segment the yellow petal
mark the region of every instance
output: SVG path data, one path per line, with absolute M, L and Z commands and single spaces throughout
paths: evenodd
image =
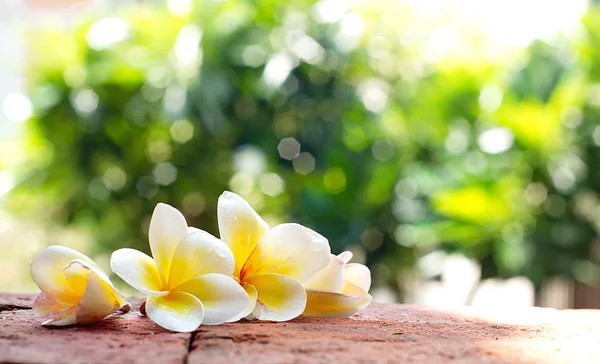
M 236 194 L 231 192 L 225 191 L 218 199 L 218 224 L 221 239 L 227 244 L 233 253 L 236 265 L 234 272 L 234 276 L 239 276 L 241 268 L 248 258 L 260 240 L 269 229 L 268 225 L 243 198 Z
M 64 270 L 65 274 L 69 282 L 74 282 L 78 289 L 83 289 L 81 298 L 76 307 L 76 323 L 83 324 L 98 322 L 108 315 L 116 311 L 126 304 L 126 300 L 120 292 L 116 290 L 112 284 L 102 272 L 80 260 L 73 260 Z
M 149 238 L 151 250 L 164 283 L 168 282 L 173 255 L 178 245 L 188 234 L 188 227 L 184 216 L 176 209 L 166 204 L 158 203 L 153 213 L 150 224 L 149 233 Z
M 345 276 L 344 261 L 337 256 L 331 255 L 329 263 L 327 267 L 316 273 L 316 274 L 303 284 L 306 289 L 313 289 L 338 293 L 341 293 L 345 283 L 346 278 Z
M 232 275 L 234 268 L 234 259 L 231 251 L 224 242 L 208 233 L 199 229 L 189 228 L 191 232 L 183 239 L 175 251 L 172 262 L 170 278 L 168 287 L 173 288 L 191 279 L 207 273 L 220 273 L 228 275 Z
M 191 332 L 198 328 L 203 320 L 204 313 L 203 306 L 200 300 L 191 294 L 183 292 L 172 292 L 167 295 L 162 297 L 149 297 L 146 302 L 146 312 L 149 318 L 159 325 L 169 330 L 180 332 Z
M 245 277 L 275 273 L 291 277 L 303 283 L 316 273 L 328 265 L 330 258 L 330 249 L 328 240 L 314 231 L 299 224 L 281 224 L 270 230 L 259 243 L 242 269 L 241 276 L 242 281 L 246 281 Z
M 355 296 L 364 296 L 367 292 L 361 288 L 353 284 L 348 280 L 346 280 L 344 287 L 341 293 L 346 295 Z
M 212 325 L 220 324 L 229 321 L 241 313 L 248 305 L 250 300 L 245 290 L 231 277 L 221 274 L 212 273 L 203 275 L 187 281 L 174 289 L 174 291 L 180 291 L 192 294 L 200 300 L 204 308 L 204 315 L 203 324 Z
M 69 285 L 76 293 L 79 298 L 82 297 L 86 288 L 88 275 L 88 270 L 83 267 L 84 262 L 80 260 L 73 260 L 63 269 L 63 273 Z
M 125 248 L 113 252 L 110 263 L 112 271 L 130 285 L 139 291 L 148 295 L 155 296 L 163 296 L 168 293 L 162 290 L 162 284 L 161 277 L 155 262 L 152 258 L 141 252 L 133 249 Z
M 347 281 L 367 292 L 369 291 L 371 283 L 371 276 L 369 268 L 364 265 L 356 263 L 350 263 L 345 266 L 346 278 Z
M 362 309 L 370 303 L 372 299 L 370 295 L 362 290 L 362 295 L 356 296 L 308 289 L 306 290 L 307 298 L 307 303 L 303 315 L 308 316 L 343 318 L 348 317 Z
M 285 321 L 290 320 L 298 316 L 303 312 L 306 302 L 306 293 L 300 282 L 292 278 L 277 274 L 269 274 L 265 275 L 251 277 L 246 283 L 254 286 L 258 294 L 256 305 L 251 316 L 260 320 L 279 321 Z
M 248 302 L 246 306 L 239 314 L 227 321 L 229 322 L 235 322 L 250 315 L 253 311 L 256 306 L 258 295 L 256 288 L 250 284 L 242 282 L 241 286 L 245 291 L 249 298 Z
M 72 260 L 79 259 L 98 269 L 97 265 L 87 256 L 72 249 L 62 246 L 49 246 L 41 251 L 33 260 L 30 267 L 32 278 L 41 290 L 56 300 L 69 305 L 73 305 L 80 299 L 82 292 L 78 294 L 72 289 L 64 274 L 63 270 Z

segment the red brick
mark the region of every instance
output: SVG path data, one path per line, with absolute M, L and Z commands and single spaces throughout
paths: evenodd
M 414 305 L 392 305 L 374 304 L 349 319 L 300 318 L 284 323 L 244 322 L 215 326 L 203 326 L 197 331 L 188 357 L 189 342 L 193 335 L 167 332 L 136 312 L 115 316 L 97 324 L 67 328 L 49 328 L 41 327 L 29 308 L 34 296 L 0 294 L 0 362 L 53 363 L 107 363 L 119 361 L 126 363 L 216 363 L 344 363 L 445 363 L 449 361 L 463 363 L 600 363 L 600 310 L 574 310 L 560 311 L 536 308 L 522 310 L 482 312 L 467 307 L 450 310 L 443 310 Z
M 41 326 L 39 318 L 34 317 L 31 309 L 8 309 L 0 313 L 0 362 L 21 363 L 113 363 L 119 362 L 126 363 L 183 363 L 188 351 L 190 334 L 171 333 L 159 327 L 148 319 L 135 312 L 124 315 L 116 315 L 96 324 L 63 328 Z M 5 307 L 10 303 L 21 302 L 25 300 L 15 300 L 15 295 L 0 295 L 0 307 Z M 28 306 L 32 303 L 34 296 L 29 296 Z

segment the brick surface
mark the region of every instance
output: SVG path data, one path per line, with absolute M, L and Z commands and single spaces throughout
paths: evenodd
M 478 311 L 467 307 L 444 310 L 413 305 L 395 305 L 373 304 L 365 310 L 348 319 L 299 318 L 285 323 L 245 322 L 215 326 L 203 326 L 193 334 L 169 333 L 135 312 L 112 317 L 98 324 L 68 328 L 43 328 L 28 308 L 34 296 L 0 295 L 0 362 L 53 363 L 106 363 L 118 360 L 128 363 L 306 363 L 395 363 L 399 362 L 420 363 L 600 363 L 600 311 L 588 310 L 559 311 L 539 308 L 508 311 Z
M 157 326 L 137 312 L 113 316 L 97 324 L 62 328 L 41 326 L 39 318 L 33 316 L 31 309 L 23 309 L 23 305 L 30 307 L 35 296 L 0 295 L 0 308 L 4 307 L 0 315 L 0 363 L 159 363 L 183 363 L 188 353 L 190 334 L 171 333 Z

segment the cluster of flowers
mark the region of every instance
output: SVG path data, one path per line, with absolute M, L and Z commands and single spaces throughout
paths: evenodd
M 314 231 L 298 224 L 288 223 L 270 228 L 244 199 L 232 192 L 223 192 L 218 201 L 218 224 L 221 240 L 202 230 L 188 226 L 184 216 L 172 206 L 159 203 L 153 213 L 149 230 L 149 241 L 153 259 L 140 251 L 126 248 L 113 252 L 110 263 L 112 271 L 133 287 L 146 295 L 145 314 L 157 324 L 167 329 L 180 332 L 192 332 L 202 324 L 213 325 L 237 321 L 243 318 L 276 321 L 288 321 L 300 315 L 328 317 L 347 317 L 368 305 L 372 299 L 368 292 L 372 280 L 367 266 L 348 262 L 353 257 L 349 251 L 336 256 L 331 254 L 328 240 Z M 61 326 L 96 322 L 117 311 L 129 311 L 131 306 L 124 297 L 113 285 L 106 274 L 87 256 L 63 246 L 51 246 L 38 253 L 31 265 L 32 277 L 41 290 L 33 306 L 33 311 L 44 319 L 43 324 Z

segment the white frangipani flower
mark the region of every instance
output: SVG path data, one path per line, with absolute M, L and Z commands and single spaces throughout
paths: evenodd
M 149 235 L 150 246 L 154 259 L 143 253 L 132 249 L 121 249 L 113 253 L 111 260 L 111 269 L 124 280 L 139 291 L 148 295 L 145 307 L 148 317 L 161 326 L 172 331 L 187 332 L 193 331 L 203 324 L 215 325 L 229 321 L 238 315 L 249 304 L 249 297 L 239 284 L 231 277 L 235 265 L 233 256 L 227 245 L 207 232 L 194 228 L 188 227 L 184 216 L 176 209 L 168 205 L 160 203 L 155 208 L 150 224 Z
M 280 224 L 271 229 L 267 224 L 242 197 L 234 193 L 225 191 L 218 199 L 218 222 L 221 239 L 231 248 L 235 261 L 234 275 L 250 296 L 250 303 L 234 320 L 249 316 L 260 320 L 281 321 L 291 320 L 303 313 L 306 303 L 306 293 L 301 283 L 326 266 L 329 261 L 330 249 L 328 240 L 314 231 L 299 224 Z

